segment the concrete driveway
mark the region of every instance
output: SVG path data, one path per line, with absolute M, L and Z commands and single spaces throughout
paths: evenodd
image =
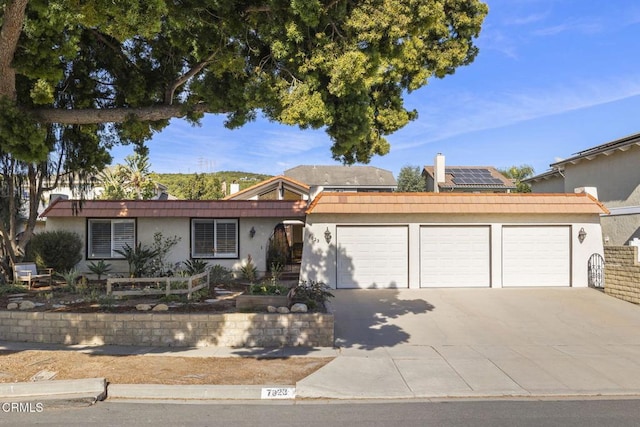
M 298 395 L 309 397 L 356 397 L 387 398 L 391 397 L 502 396 L 640 395 L 640 307 L 608 296 L 594 289 L 560 288 L 513 289 L 337 290 L 332 305 L 336 321 L 336 345 L 340 347 L 340 357 L 298 385 Z

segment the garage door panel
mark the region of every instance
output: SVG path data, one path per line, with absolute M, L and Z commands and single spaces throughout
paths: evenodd
M 337 288 L 408 288 L 408 227 L 404 226 L 338 226 L 336 239 L 338 247 L 337 262 Z
M 507 287 L 542 286 L 570 286 L 571 282 L 570 268 L 571 264 L 570 226 L 517 226 L 517 227 L 503 227 L 503 286 Z
M 420 287 L 490 287 L 490 226 L 423 226 L 420 231 Z

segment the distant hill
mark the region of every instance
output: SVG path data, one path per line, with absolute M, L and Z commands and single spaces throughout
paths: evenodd
M 240 185 L 240 191 L 273 176 L 270 175 L 260 174 L 238 171 L 220 171 L 220 172 L 196 174 L 170 173 L 152 173 L 152 180 L 167 186 L 168 193 L 180 199 L 219 199 L 225 196 L 222 191 L 223 185 L 226 181 L 227 192 L 231 183 L 236 182 Z M 194 188 L 200 188 L 198 195 L 194 195 Z

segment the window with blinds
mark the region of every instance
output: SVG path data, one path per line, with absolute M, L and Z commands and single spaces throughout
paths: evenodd
M 88 259 L 117 258 L 122 258 L 122 256 L 114 251 L 124 248 L 127 244 L 133 247 L 135 244 L 135 220 L 131 219 L 122 220 L 120 219 L 90 219 L 88 222 Z
M 197 258 L 234 258 L 238 256 L 238 221 L 226 219 L 192 219 L 192 257 Z

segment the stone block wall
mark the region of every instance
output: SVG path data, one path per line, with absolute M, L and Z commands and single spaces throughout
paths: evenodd
M 123 314 L 99 313 L 68 313 L 0 311 L 0 340 L 24 342 L 93 345 L 119 345 L 181 347 L 201 347 L 212 346 L 245 347 L 308 346 L 332 347 L 334 339 L 334 318 L 332 314 L 312 313 L 274 314 L 266 313 L 186 314 L 157 313 Z
M 640 305 L 640 265 L 638 262 L 638 248 L 634 246 L 604 246 L 605 264 L 605 293 L 614 297 Z

